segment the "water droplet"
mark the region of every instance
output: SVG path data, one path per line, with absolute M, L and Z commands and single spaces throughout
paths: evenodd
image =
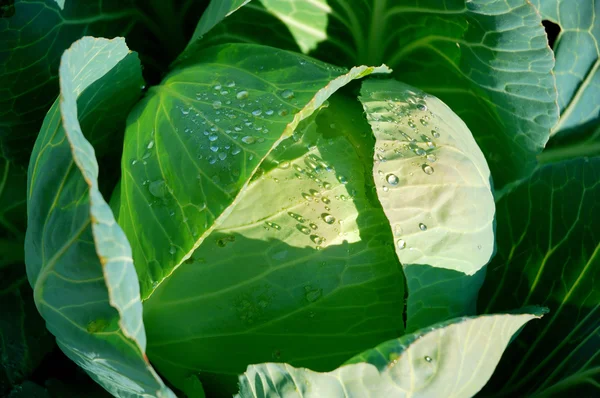
M 324 183 L 323 184 L 323 188 L 327 190 L 331 189 L 332 187 L 332 185 L 330 183 L 326 182 Z
M 317 225 L 313 223 L 309 223 L 309 226 L 314 230 L 318 229 L 318 226 Z
M 149 190 L 152 195 L 158 198 L 162 198 L 166 195 L 167 191 L 167 187 L 165 181 L 163 180 L 156 180 L 158 181 L 154 181 L 149 184 Z
M 278 225 L 278 224 L 271 222 L 268 221 L 264 223 L 269 227 L 273 228 L 277 230 L 281 230 L 281 226 Z
M 408 124 L 408 126 L 414 129 L 415 127 L 416 129 L 416 126 L 412 120 L 409 120 L 407 124 Z
M 428 161 L 432 163 L 436 161 L 437 159 L 435 155 L 433 154 L 428 154 L 426 157 L 427 161 Z
M 270 116 L 274 114 L 274 111 L 272 109 L 268 109 L 270 110 L 265 111 L 265 114 L 268 116 Z
M 439 138 L 440 137 L 440 133 L 438 131 L 434 130 L 431 131 L 433 137 L 435 138 Z
M 222 102 L 217 100 L 213 102 L 212 105 L 214 109 L 218 109 L 222 107 Z
M 426 174 L 430 175 L 434 173 L 434 169 L 429 165 L 428 164 L 424 164 L 423 166 L 422 164 L 422 169 Z
M 226 90 L 225 90 L 221 90 L 220 93 L 222 95 L 226 95 L 230 92 Z
M 294 98 L 294 93 L 292 90 L 286 89 L 281 92 L 281 97 L 288 100 Z
M 425 104 L 418 104 L 417 107 L 420 111 L 427 111 L 428 108 L 427 107 Z
M 383 186 L 382 189 L 384 192 L 388 192 L 389 191 L 389 187 L 385 186 Z
M 261 115 L 262 114 L 262 110 L 258 109 L 257 109 L 253 111 L 252 110 L 252 115 L 256 116 L 257 117 Z
M 309 201 L 313 201 L 313 197 L 310 195 L 306 193 L 302 193 L 302 197 L 306 200 Z
M 246 136 L 241 139 L 242 141 L 243 142 L 247 144 L 252 144 L 256 141 L 254 137 L 250 136 Z
M 218 154 L 218 158 L 222 161 L 226 159 L 227 157 L 227 153 L 223 152 L 221 152 Z
M 139 161 L 134 159 L 131 163 L 131 165 L 134 165 Z
M 331 202 L 329 198 L 327 197 L 322 197 L 322 199 L 321 199 L 323 203 L 328 204 Z
M 419 228 L 421 231 L 425 231 L 427 230 L 427 226 L 423 223 L 419 223 Z
M 328 213 L 325 213 L 321 214 L 321 216 L 322 220 L 328 224 L 333 224 L 335 221 L 336 220 L 335 217 Z
M 213 86 L 213 89 L 216 90 L 221 90 L 222 86 L 219 84 L 215 84 L 217 85 Z
M 420 123 L 424 126 L 427 126 L 428 124 L 428 122 L 424 119 L 420 119 Z
M 209 136 L 209 140 L 212 142 L 217 140 L 220 137 L 216 134 L 210 134 Z
M 245 99 L 249 97 L 249 95 L 248 91 L 242 90 L 243 91 L 239 91 L 236 95 L 236 97 L 238 100 L 242 100 Z
M 169 252 L 172 256 L 173 255 L 176 253 L 176 248 L 175 246 L 171 246 L 169 250 Z
M 216 145 L 212 145 L 208 148 L 213 152 L 218 152 L 219 148 L 220 147 Z
M 226 86 L 232 88 L 230 87 L 235 87 L 235 82 L 233 81 L 228 81 L 226 84 Z
M 306 235 L 309 235 L 311 231 L 311 229 L 303 225 L 299 224 L 297 224 L 296 227 L 300 232 Z
M 284 169 L 288 169 L 290 166 L 290 162 L 288 161 L 284 161 L 279 164 L 279 168 Z
M 232 155 L 236 155 L 240 153 L 241 152 L 241 148 L 236 146 L 237 147 L 232 148 L 231 153 Z
M 406 242 L 402 239 L 398 239 L 396 243 L 398 249 L 402 250 L 406 248 Z
M 337 175 L 339 176 L 337 178 L 339 182 L 343 184 L 347 184 L 348 182 L 347 178 L 346 177 L 342 175 Z
M 154 144 L 154 140 L 152 140 L 148 143 L 147 148 L 148 149 L 149 149 L 153 148 Z
M 318 235 L 311 235 L 310 237 L 311 241 L 317 245 L 321 245 L 325 240 L 324 238 Z
M 432 358 L 429 356 L 425 356 L 424 358 L 426 362 L 432 362 Z
M 278 115 L 282 117 L 287 116 L 289 112 L 285 109 L 281 109 L 278 111 Z
M 322 289 L 314 289 L 310 286 L 305 286 L 305 298 L 306 298 L 308 302 L 314 302 L 318 300 L 322 295 Z
M 427 141 L 426 143 L 429 148 L 434 149 L 436 147 L 435 143 L 431 141 Z
M 398 184 L 399 180 L 399 178 L 394 174 L 389 174 L 386 176 L 386 180 L 388 183 L 389 184 L 394 186 Z
M 314 197 L 319 197 L 321 196 L 320 192 L 314 189 L 310 189 L 312 190 L 309 190 L 309 193 Z
M 288 215 L 296 220 L 301 223 L 304 223 L 305 221 L 305 219 L 300 215 L 296 213 L 290 212 L 288 212 Z
M 414 153 L 420 156 L 425 155 L 426 151 L 421 148 L 420 149 L 419 147 L 414 149 Z

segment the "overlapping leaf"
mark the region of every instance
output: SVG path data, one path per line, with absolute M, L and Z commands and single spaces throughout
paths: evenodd
M 483 280 L 483 268 L 490 259 L 494 249 L 494 201 L 491 191 L 489 170 L 486 161 L 465 124 L 441 101 L 407 85 L 393 80 L 371 80 L 363 83 L 360 98 L 376 139 L 373 172 L 378 196 L 395 236 L 395 250 L 403 266 L 408 285 L 407 328 L 413 330 L 458 316 L 474 314 L 477 294 Z
M 235 391 L 235 375 L 243 372 L 247 364 L 275 360 L 322 370 L 333 369 L 355 354 L 402 333 L 403 282 L 402 273 L 392 248 L 392 239 L 385 216 L 371 190 L 371 166 L 360 159 L 357 148 L 345 136 L 355 134 L 367 136 L 370 128 L 362 117 L 360 104 L 353 100 L 332 97 L 330 107 L 300 124 L 291 138 L 282 142 L 261 165 L 256 178 L 239 196 L 231 212 L 194 253 L 144 304 L 149 337 L 148 356 L 170 380 L 183 384 L 186 377 L 198 375 L 211 395 Z M 335 135 L 331 134 L 330 119 L 344 113 L 352 130 L 343 132 L 344 126 L 336 124 Z M 373 138 L 364 140 L 371 145 L 363 149 L 373 152 Z
M 28 179 L 28 226 L 26 240 L 26 258 L 29 281 L 34 287 L 35 303 L 62 350 L 113 395 L 120 397 L 156 396 L 167 397 L 174 396 L 154 372 L 144 354 L 146 344 L 138 282 L 132 262 L 130 246 L 98 189 L 98 166 L 92 145 L 83 135 L 82 128 L 90 140 L 101 143 L 123 128 L 125 115 L 138 98 L 142 81 L 138 57 L 128 51 L 123 39 L 107 40 L 86 37 L 75 43 L 62 57 L 60 71 L 61 96 L 48 113 L 36 144 L 30 165 Z M 105 127 L 99 132 L 97 126 Z
M 529 313 L 492 315 L 469 318 L 460 318 L 433 326 L 382 344 L 348 361 L 346 365 L 328 373 L 319 373 L 306 369 L 297 369 L 287 364 L 270 363 L 250 366 L 244 375 L 240 376 L 240 392 L 237 396 L 243 398 L 280 397 L 284 398 L 303 397 L 311 398 L 324 397 L 444 397 L 453 398 L 470 397 L 476 394 L 488 380 L 514 334 L 527 322 L 541 316 L 541 310 L 533 309 Z
M 313 7 L 313 11 L 320 11 L 321 18 L 328 18 L 327 37 L 311 55 L 323 60 L 342 65 L 385 63 L 394 69 L 396 78 L 437 96 L 450 106 L 468 125 L 487 159 L 493 174 L 497 188 L 529 175 L 537 165 L 535 157 L 542 149 L 557 118 L 555 78 L 551 75 L 553 60 L 538 13 L 531 4 L 522 0 L 436 0 L 366 1 L 328 0 L 328 8 Z M 251 42 L 259 37 L 263 43 L 284 48 L 293 48 L 293 35 L 285 25 L 280 12 L 272 13 L 267 6 L 270 1 L 263 1 L 264 6 L 243 7 L 231 21 L 225 21 L 210 40 L 230 40 Z M 259 29 L 246 30 L 244 35 L 237 34 L 244 25 L 249 21 L 262 20 L 274 33 L 267 35 Z M 302 29 L 319 28 L 320 18 L 302 20 Z M 292 15 L 294 8 L 290 4 L 288 14 Z
M 147 298 L 158 285 L 189 257 L 216 225 L 226 217 L 240 192 L 244 189 L 264 157 L 284 138 L 290 136 L 300 121 L 309 116 L 335 91 L 352 80 L 374 72 L 387 72 L 388 68 L 357 67 L 347 72 L 300 55 L 261 46 L 247 45 L 224 45 L 209 48 L 189 58 L 166 78 L 160 86 L 153 87 L 146 98 L 137 106 L 129 117 L 122 164 L 123 176 L 119 222 L 133 244 L 133 254 L 142 289 L 142 297 Z
M 491 396 L 498 393 L 514 396 L 576 396 L 589 397 L 598 395 L 600 379 L 600 292 L 598 285 L 600 274 L 600 225 L 598 221 L 600 189 L 600 158 L 575 160 L 546 166 L 535 173 L 533 177 L 498 202 L 498 224 L 497 231 L 498 253 L 490 265 L 480 298 L 481 311 L 492 312 L 536 303 L 549 307 L 550 313 L 547 318 L 525 330 L 507 352 L 487 391 Z
M 599 1 L 579 0 L 536 0 L 532 2 L 539 10 L 543 18 L 551 21 L 559 25 L 561 30 L 553 49 L 556 57 L 556 64 L 554 69 L 558 94 L 558 102 L 560 109 L 560 120 L 553 128 L 552 134 L 582 134 L 598 123 L 599 119 L 600 89 L 600 48 L 598 44 L 600 37 L 600 6 Z

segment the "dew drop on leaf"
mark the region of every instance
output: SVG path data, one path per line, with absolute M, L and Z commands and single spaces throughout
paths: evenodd
M 426 164 L 422 165 L 422 169 L 426 174 L 430 175 L 434 173 L 434 169 L 429 165 Z
M 245 99 L 249 97 L 249 95 L 248 91 L 242 90 L 243 91 L 239 91 L 236 95 L 236 97 L 238 100 L 242 100 Z
M 149 184 L 149 190 L 152 195 L 158 198 L 162 198 L 166 195 L 167 191 L 167 187 L 165 181 L 163 180 L 156 180 L 158 181 L 154 181 Z
M 217 100 L 213 102 L 212 105 L 214 109 L 218 109 L 222 107 L 222 102 Z
M 154 144 L 154 140 L 152 140 L 148 143 L 147 148 L 148 149 L 149 149 L 153 148 Z
M 324 238 L 318 235 L 311 235 L 310 237 L 311 241 L 317 245 L 321 245 L 325 240 Z
M 428 108 L 427 107 L 425 104 L 418 104 L 417 107 L 420 111 L 427 111 Z
M 328 213 L 324 213 L 320 215 L 322 216 L 321 217 L 325 223 L 329 224 L 333 224 L 335 221 L 335 217 Z M 323 200 L 325 199 L 324 197 Z
M 425 356 L 424 358 L 426 362 L 432 362 L 432 358 L 429 356 Z
M 261 115 L 262 114 L 262 110 L 258 109 L 257 109 L 253 111 L 252 110 L 252 115 L 256 116 L 257 117 Z
M 386 180 L 389 184 L 394 186 L 398 184 L 399 180 L 397 176 L 394 174 L 389 174 L 386 176 Z
M 285 99 L 290 99 L 294 98 L 294 93 L 292 90 L 286 89 L 281 92 L 281 97 Z
M 300 232 L 306 235 L 310 234 L 311 230 L 311 229 L 303 225 L 299 224 L 297 224 L 296 227 Z
M 437 159 L 435 155 L 433 154 L 428 154 L 426 158 L 427 160 L 428 161 L 432 163 L 436 161 Z
M 312 303 L 313 302 L 317 301 L 322 295 L 322 289 L 314 289 L 310 286 L 305 286 L 305 297 L 307 301 Z
M 425 231 L 427 230 L 427 226 L 423 223 L 419 223 L 419 228 L 421 231 Z
M 252 144 L 256 141 L 254 137 L 250 136 L 246 136 L 241 139 L 245 144 Z
M 398 239 L 396 243 L 398 249 L 402 250 L 406 248 L 406 242 L 402 239 Z

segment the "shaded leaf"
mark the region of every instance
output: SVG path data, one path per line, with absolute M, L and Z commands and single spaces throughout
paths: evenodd
M 98 189 L 98 166 L 92 145 L 83 135 L 82 129 L 90 133 L 100 115 L 111 122 L 113 129 L 93 138 L 98 139 L 121 129 L 127 111 L 138 98 L 142 81 L 139 61 L 135 54 L 130 53 L 123 39 L 106 40 L 87 37 L 75 43 L 62 57 L 60 71 L 61 95 L 47 115 L 32 155 L 28 178 L 28 226 L 26 240 L 26 258 L 29 281 L 34 287 L 35 302 L 51 333 L 55 335 L 60 348 L 107 390 L 117 397 L 135 397 L 145 395 L 168 397 L 173 395 L 152 369 L 144 354 L 146 344 L 138 282 L 132 262 L 129 244 Z
M 600 189 L 600 158 L 575 160 L 546 166 L 537 171 L 532 177 L 498 202 L 498 219 L 505 221 L 497 226 L 498 253 L 489 266 L 486 280 L 481 292 L 479 303 L 482 310 L 488 313 L 531 304 L 540 304 L 551 308 L 548 317 L 524 331 L 508 350 L 491 382 L 488 395 L 503 394 L 514 396 L 595 396 L 599 394 L 600 370 L 600 293 L 597 282 L 600 277 L 600 229 L 598 220 Z
M 46 113 L 59 93 L 58 70 L 61 55 L 74 41 L 85 35 L 108 37 L 127 36 L 129 46 L 140 53 L 145 67 L 145 73 L 150 76 L 161 74 L 184 47 L 187 39 L 185 30 L 192 20 L 195 25 L 205 2 L 193 2 L 182 0 L 159 2 L 150 2 L 135 0 L 70 0 L 66 1 L 44 0 L 15 0 L 12 14 L 0 19 L 0 130 L 0 154 L 8 159 L 17 161 L 19 165 L 26 165 L 36 137 Z

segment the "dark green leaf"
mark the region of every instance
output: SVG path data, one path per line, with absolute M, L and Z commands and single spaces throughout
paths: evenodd
M 64 0 L 64 10 L 60 9 L 55 0 L 15 0 L 12 15 L 0 19 L 0 105 L 0 155 L 25 165 L 28 159 L 36 136 L 46 113 L 58 94 L 58 68 L 61 55 L 73 42 L 86 34 L 105 37 L 126 36 L 130 47 L 141 53 L 147 75 L 161 74 L 184 47 L 187 41 L 186 29 L 190 20 L 196 23 L 204 2 L 180 0 L 162 2 L 139 0 Z
M 540 304 L 551 308 L 548 317 L 525 330 L 507 352 L 490 385 L 489 396 L 498 393 L 508 396 L 566 396 L 591 397 L 600 394 L 600 313 L 600 291 L 597 284 L 600 279 L 600 225 L 598 221 L 600 190 L 600 158 L 575 160 L 546 166 L 537 171 L 532 178 L 498 201 L 498 218 L 497 235 L 498 253 L 488 268 L 488 274 L 480 296 L 480 308 L 487 313 L 533 304 Z
M 125 115 L 137 98 L 142 84 L 140 65 L 136 55 L 130 53 L 123 39 L 106 40 L 87 37 L 77 42 L 62 55 L 60 70 L 61 96 L 48 113 L 32 154 L 28 178 L 28 226 L 26 240 L 26 258 L 29 280 L 34 287 L 35 303 L 62 350 L 107 390 L 117 397 L 174 396 L 153 370 L 144 354 L 146 342 L 138 284 L 128 242 L 99 191 L 98 184 L 98 166 L 92 145 L 82 134 L 83 129 L 91 140 L 100 142 L 123 128 Z M 109 131 L 98 132 L 93 128 L 99 118 L 112 127 Z

